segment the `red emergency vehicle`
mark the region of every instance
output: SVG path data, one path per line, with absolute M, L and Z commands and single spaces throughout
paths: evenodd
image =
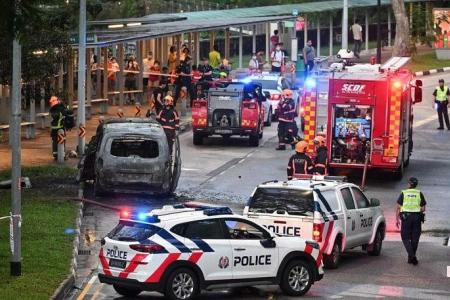
M 317 86 L 306 81 L 303 98 L 302 108 L 304 116 L 304 139 L 310 143 L 310 150 L 313 150 L 312 140 L 316 134 L 326 128 L 329 166 L 331 170 L 364 168 L 381 169 L 395 172 L 397 177 L 402 178 L 404 168 L 408 165 L 413 146 L 413 104 L 422 101 L 422 81 L 413 79 L 413 74 L 402 66 L 408 62 L 409 58 L 401 57 L 394 57 L 382 66 L 378 65 L 362 64 L 346 67 L 340 71 L 333 71 L 329 73 L 328 102 L 326 108 L 327 117 L 320 120 L 326 120 L 326 124 L 319 124 L 320 108 L 317 102 L 321 95 L 317 92 Z

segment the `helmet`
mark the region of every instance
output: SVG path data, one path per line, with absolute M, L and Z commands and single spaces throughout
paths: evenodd
M 326 143 L 326 141 L 324 137 L 322 136 L 317 136 L 314 138 L 314 142 L 320 145 L 321 147 L 321 145 L 325 145 Z
M 283 92 L 283 96 L 286 97 L 292 97 L 293 93 L 292 90 L 288 89 L 284 89 Z
M 49 101 L 50 107 L 52 107 L 57 104 L 58 104 L 59 101 L 57 97 L 55 96 L 51 96 L 50 100 Z
M 408 180 L 408 182 L 411 186 L 416 187 L 418 184 L 418 179 L 414 177 L 410 177 Z
M 164 101 L 167 101 L 168 103 L 168 105 L 173 105 L 173 97 L 169 95 L 168 95 L 164 97 Z
M 308 148 L 308 143 L 305 141 L 302 141 L 298 142 L 295 146 L 295 151 L 299 153 L 305 153 L 306 151 L 307 146 Z

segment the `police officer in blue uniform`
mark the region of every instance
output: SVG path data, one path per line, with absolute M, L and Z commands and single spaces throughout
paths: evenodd
M 408 254 L 408 263 L 415 265 L 417 265 L 418 261 L 416 255 L 417 250 L 421 233 L 421 223 L 424 222 L 424 216 L 426 201 L 424 196 L 421 191 L 417 189 L 418 181 L 416 178 L 412 177 L 408 180 L 409 185 L 408 189 L 402 191 L 397 201 L 397 207 L 396 214 L 397 220 L 396 224 L 398 229 L 401 219 L 401 237 L 405 248 Z

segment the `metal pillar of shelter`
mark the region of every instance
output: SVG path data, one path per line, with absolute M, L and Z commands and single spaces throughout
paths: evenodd
M 143 80 L 143 72 L 144 68 L 143 67 L 143 60 L 144 46 L 144 42 L 142 41 L 137 41 L 136 53 L 136 58 L 138 63 L 139 69 L 138 80 L 137 84 L 138 90 L 140 90 L 144 91 Z
M 268 63 L 269 62 L 270 48 L 270 23 L 266 23 L 266 44 L 265 55 L 265 59 Z
M 122 43 L 118 45 L 118 62 L 120 71 L 118 72 L 119 92 L 119 104 L 120 108 L 122 108 L 124 104 L 124 55 L 124 43 L 123 45 Z
M 230 57 L 230 30 L 231 29 L 227 28 L 225 30 L 225 47 L 224 55 L 228 60 Z
M 305 14 L 304 19 L 304 47 L 306 46 L 308 38 L 308 30 L 307 17 Z
M 329 30 L 329 56 L 332 56 L 333 54 L 333 15 L 331 14 L 330 13 L 330 17 L 329 21 L 330 25 Z
M 343 7 L 342 26 L 342 39 L 341 48 L 344 49 L 348 49 L 348 0 L 343 0 Z
M 370 11 L 366 10 L 365 15 L 365 50 L 368 51 L 369 49 L 369 12 Z
M 239 68 L 242 68 L 242 63 L 243 47 L 243 37 L 242 26 L 240 26 L 239 29 Z
M 92 92 L 92 80 L 91 71 L 92 67 L 91 62 L 92 49 L 88 48 L 87 50 L 86 48 L 86 94 L 85 92 L 86 100 L 86 107 L 87 107 L 91 106 Z
M 252 30 L 252 53 L 256 53 L 256 28 L 257 30 L 256 25 L 253 25 Z
M 74 52 L 71 48 L 69 51 L 69 55 L 67 69 L 68 90 L 68 103 L 71 108 L 73 105 L 73 101 L 75 97 L 74 88 Z
M 108 99 L 108 49 L 109 48 L 105 47 L 101 49 L 104 58 L 103 61 L 103 75 L 102 73 L 103 79 L 102 94 L 103 99 Z
M 200 64 L 200 34 L 201 33 L 197 32 L 195 33 L 194 34 L 194 42 L 195 56 L 195 60 L 196 64 Z
M 320 18 L 318 18 L 317 23 L 317 38 L 316 36 L 317 40 L 317 56 L 321 56 L 321 47 L 320 30 Z
M 388 47 L 391 47 L 392 33 L 392 26 L 391 22 L 392 24 L 391 15 L 391 10 L 392 9 L 388 8 Z M 429 2 L 425 3 L 428 4 L 428 3 Z M 426 14 L 427 16 L 429 15 L 427 14 Z M 428 22 L 425 23 L 428 24 Z

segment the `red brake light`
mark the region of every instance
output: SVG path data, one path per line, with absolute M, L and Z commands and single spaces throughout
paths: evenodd
M 123 211 L 121 211 L 120 216 L 122 218 L 129 218 L 130 214 L 129 211 L 125 210 Z
M 314 223 L 316 224 L 313 224 L 313 240 L 317 242 L 322 242 L 323 225 L 325 225 L 321 223 L 319 224 Z
M 150 243 L 152 244 L 133 244 L 129 246 L 132 249 L 138 252 L 151 253 L 161 253 L 166 251 L 164 247 L 160 245 L 155 243 Z

